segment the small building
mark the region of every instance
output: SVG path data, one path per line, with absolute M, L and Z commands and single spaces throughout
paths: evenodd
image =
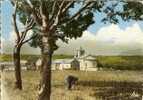
M 15 70 L 15 67 L 14 62 L 10 61 L 8 62 L 0 62 L 0 66 L 2 69 L 3 70 Z M 21 60 L 20 62 L 21 66 L 21 70 L 27 70 L 26 63 L 28 62 L 25 60 Z
M 97 65 L 97 60 L 94 56 L 90 55 L 86 55 L 88 56 L 84 56 L 80 58 L 79 57 L 80 65 L 80 70 L 91 71 L 97 71 L 98 70 Z
M 79 62 L 77 59 L 55 59 L 57 60 L 53 60 L 52 63 L 51 69 L 54 70 L 79 70 L 80 67 Z M 41 59 L 38 59 L 36 63 L 36 67 L 38 67 L 35 69 L 40 69 L 42 62 L 41 64 Z
M 80 61 L 80 70 L 87 71 L 97 71 L 98 69 L 97 65 L 98 67 L 98 62 L 96 58 L 95 57 L 95 56 L 85 54 L 85 50 L 83 50 L 80 46 L 80 49 L 78 49 L 75 55 L 75 58 L 78 59 L 79 63 Z
M 52 69 L 57 70 L 79 70 L 80 64 L 79 66 L 79 61 L 76 59 L 56 59 L 58 60 L 54 60 L 52 63 Z

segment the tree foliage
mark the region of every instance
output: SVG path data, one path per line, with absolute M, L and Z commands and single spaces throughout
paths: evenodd
M 103 11 L 106 15 L 106 17 L 101 21 L 106 22 L 107 22 L 107 21 L 111 23 L 119 23 L 119 19 L 121 19 L 125 21 L 127 21 L 134 20 L 139 21 L 143 20 L 143 2 L 140 1 L 142 0 L 135 0 L 137 1 L 129 0 L 118 0 L 116 1 L 109 1 L 111 2 L 109 6 L 106 7 Z

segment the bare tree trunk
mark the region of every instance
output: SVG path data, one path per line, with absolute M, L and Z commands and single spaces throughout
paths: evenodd
M 15 84 L 15 88 L 22 90 L 22 83 L 21 74 L 21 70 L 20 57 L 20 51 L 21 47 L 16 47 L 14 48 L 13 57 L 15 68 L 15 76 L 16 80 Z
M 41 75 L 41 79 L 39 92 L 39 96 L 38 100 L 50 100 L 51 90 L 51 68 L 52 58 L 53 52 L 50 46 L 50 43 L 48 42 L 48 38 L 47 41 L 43 43 L 42 58 L 42 64 L 41 68 L 42 66 Z

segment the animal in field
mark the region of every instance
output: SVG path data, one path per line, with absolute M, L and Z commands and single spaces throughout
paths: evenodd
M 78 81 L 78 77 L 72 75 L 68 75 L 68 77 L 67 75 L 65 79 L 66 87 L 68 90 L 71 90 L 74 85 L 76 85 L 77 81 Z

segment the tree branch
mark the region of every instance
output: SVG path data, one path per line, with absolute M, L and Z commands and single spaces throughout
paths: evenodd
M 26 22 L 25 26 L 26 26 L 24 31 L 22 32 L 20 33 L 22 33 L 21 37 L 22 39 L 23 35 L 22 37 L 23 33 L 24 33 L 29 30 L 32 29 L 32 28 L 34 25 L 35 24 L 34 19 L 30 18 L 32 19 L 27 19 Z M 29 20 L 30 20 L 30 21 L 29 22 Z
M 33 21 L 28 22 L 30 23 L 26 22 L 27 23 L 26 27 L 27 26 L 25 30 L 22 32 L 20 33 L 22 33 L 20 41 L 20 43 L 22 43 L 26 36 L 28 31 L 32 29 L 35 23 L 32 18 L 31 20 Z M 27 19 L 27 21 L 28 21 L 28 20 Z
M 70 6 L 74 4 L 76 1 L 75 0 L 71 0 L 71 2 L 70 0 L 66 7 L 62 10 L 62 13 L 64 13 L 68 10 Z
M 64 6 L 65 0 L 63 0 L 60 5 L 59 9 L 54 22 L 51 26 L 50 29 L 51 30 L 56 26 L 57 26 L 59 22 L 59 18 L 61 14 L 63 6 Z
M 28 39 L 22 42 L 22 44 L 24 44 L 37 37 L 39 35 L 35 34 L 37 35 L 32 36 Z
M 90 0 L 87 4 L 80 9 L 79 10 L 78 12 L 73 15 L 70 19 L 71 20 L 72 20 L 80 15 L 80 13 L 84 11 L 85 9 L 91 5 L 92 6 L 91 4 L 95 4 L 91 1 Z
M 61 24 L 65 23 L 69 23 L 76 18 L 78 18 L 82 12 L 83 12 L 87 9 L 85 8 L 90 8 L 94 5 L 94 1 L 89 1 L 84 3 L 87 3 L 73 15 L 68 21 L 64 22 L 63 21 L 62 19 L 60 23 L 63 23 Z
M 26 0 L 27 4 L 30 4 L 28 5 L 32 8 L 34 8 L 34 7 L 30 0 Z
M 25 30 L 29 30 L 32 29 L 32 28 L 34 25 L 35 24 L 34 19 L 31 19 L 29 23 L 28 22 Z
M 43 9 L 44 11 L 44 4 L 41 0 L 40 13 L 40 14 L 42 18 L 42 27 L 45 28 L 46 28 L 48 24 L 47 23 L 48 20 L 46 14 L 45 16 Z
M 53 6 L 52 7 L 52 11 L 51 16 L 49 20 L 49 27 L 53 21 L 54 18 L 56 13 L 55 11 L 56 7 L 56 3 L 58 6 L 57 0 L 55 0 Z
M 12 17 L 14 30 L 15 31 L 17 38 L 17 43 L 20 39 L 20 35 L 19 32 L 16 21 L 16 15 L 17 7 L 17 3 L 16 3 L 14 8 L 14 12 L 12 16 L 13 18 Z
M 34 6 L 31 2 L 30 0 L 25 0 L 26 5 L 23 5 L 28 7 L 22 7 L 25 8 L 27 10 L 28 8 L 31 12 L 33 13 L 31 13 L 36 23 L 40 25 L 42 24 L 42 22 L 40 18 L 37 14 L 37 12 L 34 7 Z
M 52 15 L 51 19 L 54 17 L 55 9 L 57 1 L 55 0 L 53 6 L 52 7 L 52 11 L 51 15 Z

